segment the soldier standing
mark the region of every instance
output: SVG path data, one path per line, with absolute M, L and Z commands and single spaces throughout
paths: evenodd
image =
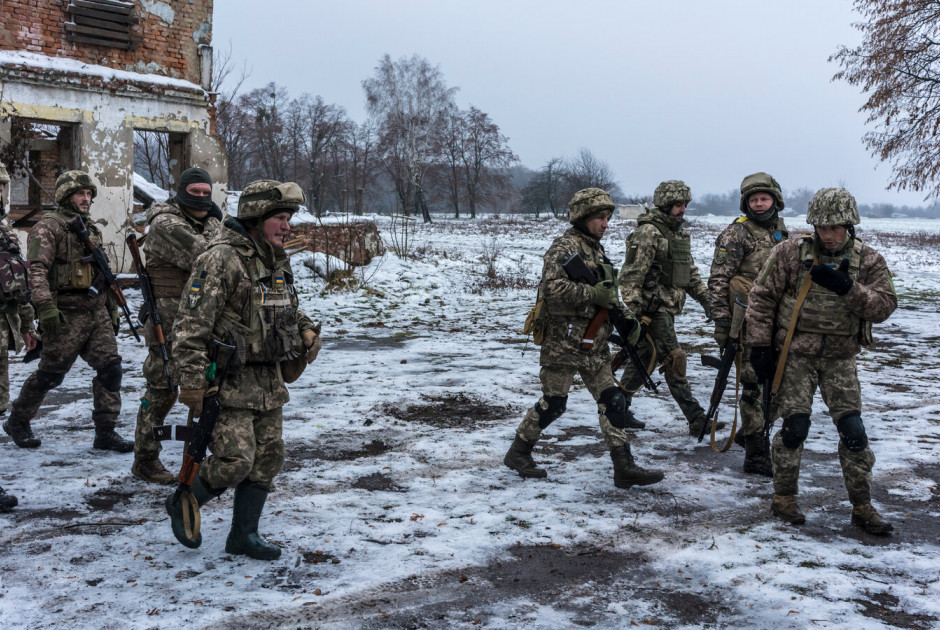
M 645 337 L 641 338 L 637 347 L 638 354 L 651 368 L 661 363 L 667 385 L 687 420 L 690 435 L 697 436 L 706 422 L 705 412 L 693 395 L 686 376 L 687 357 L 677 341 L 674 320 L 683 308 L 687 294 L 700 303 L 707 317 L 710 312 L 710 299 L 706 285 L 702 281 L 693 260 L 689 235 L 682 227 L 684 214 L 692 197 L 689 187 L 681 180 L 666 180 L 656 187 L 653 198 L 654 207 L 638 218 L 638 227 L 627 238 L 626 258 L 619 276 L 619 284 L 623 301 L 632 312 L 642 315 L 641 321 L 648 321 Z M 628 412 L 633 395 L 642 385 L 642 377 L 632 364 L 628 363 L 621 383 L 625 390 Z
M 87 262 L 85 246 L 67 226 L 66 221 L 75 214 L 82 218 L 93 242 L 100 247 L 103 238 L 88 213 L 98 189 L 91 177 L 83 171 L 73 170 L 62 174 L 56 179 L 55 196 L 57 208 L 43 216 L 29 233 L 27 254 L 32 301 L 44 336 L 38 369 L 27 378 L 12 406 L 10 417 L 3 425 L 3 429 L 21 449 L 39 447 L 42 441 L 33 434 L 30 424 L 47 393 L 60 384 L 79 356 L 97 371 L 92 383 L 94 405 L 92 417 L 95 428 L 94 448 L 125 453 L 133 449 L 133 443 L 123 439 L 114 431 L 121 408 L 122 367 L 116 341 L 116 330 L 120 321 L 118 307 L 112 303 L 109 291 L 89 292 L 96 275 L 92 263 Z
M 206 250 L 208 242 L 221 225 L 222 211 L 211 201 L 212 179 L 207 172 L 199 168 L 189 168 L 181 174 L 176 195 L 164 203 L 155 203 L 147 211 L 148 230 L 143 245 L 148 273 L 164 330 L 170 332 L 175 320 L 182 294 L 196 258 Z M 134 448 L 135 456 L 131 471 L 139 479 L 157 483 L 172 483 L 176 477 L 164 467 L 159 458 L 161 447 L 152 434 L 153 426 L 162 426 L 166 417 L 176 400 L 176 391 L 168 389 L 161 352 L 151 323 L 148 319 L 144 329 L 149 351 L 143 365 L 143 373 L 147 382 L 147 389 L 138 411 Z M 167 337 L 165 346 L 172 362 L 172 339 Z
M 225 547 L 226 552 L 267 560 L 278 559 L 281 549 L 264 541 L 258 534 L 258 524 L 271 484 L 283 464 L 282 409 L 289 397 L 283 373 L 286 363 L 313 362 L 322 344 L 313 323 L 299 310 L 290 265 L 282 244 L 290 232 L 289 219 L 306 200 L 301 188 L 293 183 L 262 180 L 247 184 L 239 201 L 237 219 L 228 218 L 205 252 L 196 261 L 182 298 L 173 331 L 180 386 L 179 400 L 199 415 L 207 389 L 205 373 L 210 363 L 210 349 L 213 338 L 237 346 L 237 360 L 233 357 L 226 380 L 218 393 L 221 411 L 213 433 L 212 453 L 200 467 L 191 490 L 200 506 L 229 488 L 235 487 L 232 526 Z M 198 547 L 202 539 L 190 540 L 185 535 L 182 504 L 171 494 L 166 503 L 175 537 L 186 546 Z
M 770 174 L 759 172 L 745 177 L 741 184 L 740 210 L 742 214 L 717 237 L 708 283 L 711 296 L 712 316 L 715 323 L 714 338 L 720 348 L 724 348 L 731 334 L 744 340 L 743 330 L 732 331 L 732 321 L 742 321 L 749 291 L 774 246 L 788 238 L 784 222 L 779 213 L 785 206 L 780 185 Z M 746 359 L 738 362 L 739 375 L 742 386 L 740 405 L 742 424 L 739 432 L 745 449 L 744 472 L 772 477 L 769 445 L 764 432 L 764 420 L 761 407 L 761 386 L 748 360 L 751 348 L 745 344 L 740 344 L 740 353 Z M 739 315 L 733 319 L 733 313 L 737 310 Z
M 851 521 L 872 534 L 888 534 L 892 529 L 871 504 L 872 467 L 875 461 L 861 416 L 861 397 L 855 358 L 863 345 L 871 345 L 871 325 L 886 320 L 897 308 L 897 296 L 884 258 L 874 249 L 855 238 L 854 227 L 860 221 L 855 198 L 843 188 L 820 189 L 810 201 L 806 221 L 816 229 L 814 235 L 786 241 L 774 248 L 754 285 L 747 310 L 747 340 L 751 347 L 750 360 L 759 378 L 764 379 L 774 371 L 772 345 L 778 350 L 782 367 L 773 378 L 782 378 L 776 400 L 784 424 L 774 437 L 772 447 L 774 493 L 771 512 L 793 525 L 806 522 L 796 500 L 803 445 L 809 431 L 812 400 L 818 385 L 840 437 L 838 453 L 849 498 L 853 506 Z
M 600 427 L 613 462 L 615 486 L 619 488 L 653 484 L 663 480 L 663 473 L 636 466 L 625 429 L 631 426 L 625 413 L 626 401 L 612 374 L 608 338 L 611 332 L 609 319 L 599 328 L 591 348 L 582 350 L 581 341 L 590 322 L 600 309 L 619 305 L 615 270 L 605 255 L 600 241 L 607 229 L 614 205 L 608 193 L 598 188 L 589 188 L 576 192 L 568 205 L 571 228 L 554 241 L 545 254 L 539 293 L 548 312 L 540 354 L 542 395 L 534 407 L 529 410 L 517 428 L 514 440 L 504 458 L 504 464 L 524 477 L 544 478 L 548 474 L 534 463 L 531 453 L 542 431 L 565 412 L 567 399 L 575 374 L 579 374 L 585 385 L 597 402 Z M 593 286 L 571 280 L 561 265 L 577 253 L 601 281 Z
M 31 350 L 37 345 L 36 333 L 33 327 L 33 309 L 29 302 L 30 298 L 27 275 L 27 266 L 21 255 L 18 239 L 10 228 L 3 220 L 6 216 L 6 204 L 4 192 L 10 181 L 9 176 L 4 165 L 0 162 L 0 309 L 3 313 L 0 319 L 0 414 L 5 413 L 9 402 L 9 391 L 8 354 L 11 346 L 15 353 L 24 348 Z M 17 498 L 0 488 L 0 511 L 8 510 L 17 505 Z

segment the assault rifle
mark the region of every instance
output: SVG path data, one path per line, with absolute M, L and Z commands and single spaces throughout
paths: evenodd
M 701 362 L 703 366 L 716 368 L 718 371 L 710 398 L 710 403 L 706 415 L 707 419 L 698 437 L 698 442 L 702 441 L 714 419 L 726 388 L 731 367 L 734 365 L 740 346 L 736 335 L 729 337 L 718 358 L 709 355 L 701 354 Z M 743 320 L 743 309 L 739 316 L 740 320 L 734 320 L 731 327 L 732 331 L 740 332 L 740 327 Z M 735 297 L 736 304 L 746 310 L 748 304 Z
M 644 386 L 658 393 L 657 386 L 652 380 L 637 352 L 627 341 L 634 330 L 618 305 L 610 309 L 600 309 L 588 326 L 580 347 L 589 349 L 595 341 L 593 336 L 608 317 L 613 325 L 619 337 L 612 339 L 621 345 L 621 349 L 618 354 L 625 352 L 627 356 L 643 379 Z M 577 251 L 561 265 L 571 281 L 584 283 L 594 286 L 598 281 L 596 276 L 583 260 Z M 640 325 L 635 321 L 633 326 Z
M 126 320 L 136 340 L 141 341 L 140 337 L 131 319 L 131 314 L 127 305 L 127 301 L 110 266 L 108 259 L 100 247 L 94 244 L 84 223 L 79 215 L 75 215 L 66 221 L 68 227 L 79 239 L 89 253 L 88 260 L 97 268 L 98 274 L 88 291 L 96 297 L 100 292 L 97 286 L 100 277 L 102 278 L 110 291 L 114 300 L 123 311 Z
M 190 426 L 153 426 L 153 434 L 158 441 L 174 439 L 188 442 L 178 477 L 178 485 L 172 499 L 173 505 L 184 499 L 189 506 L 183 506 L 183 518 L 187 536 L 194 540 L 199 532 L 200 522 L 199 505 L 190 489 L 196 478 L 200 464 L 204 461 L 221 408 L 218 393 L 225 380 L 230 361 L 236 350 L 236 346 L 213 340 L 213 360 L 206 372 L 206 377 L 210 384 L 199 418 Z
M 153 291 L 149 275 L 142 261 L 136 235 L 128 234 L 126 241 L 129 250 L 133 259 L 141 287 L 144 304 L 143 317 L 139 317 L 139 321 L 142 326 L 148 317 L 151 321 L 155 337 L 158 344 L 169 389 L 171 392 L 175 389 L 169 367 L 169 358 L 162 324 L 162 320 Z

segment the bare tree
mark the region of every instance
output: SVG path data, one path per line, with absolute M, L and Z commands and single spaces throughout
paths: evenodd
M 576 192 L 581 189 L 594 187 L 603 189 L 615 198 L 623 196 L 622 190 L 616 181 L 612 171 L 608 165 L 594 156 L 590 150 L 582 147 L 576 157 L 566 162 L 565 169 L 565 184 L 564 197 L 569 198 Z
M 498 194 L 508 189 L 510 177 L 507 169 L 519 159 L 508 146 L 508 138 L 501 134 L 498 126 L 492 122 L 487 114 L 472 106 L 462 117 L 464 122 L 463 161 L 464 184 L 471 217 L 475 219 L 477 205 L 482 202 L 491 201 Z
M 214 55 L 211 91 L 217 94 L 215 102 L 216 134 L 226 151 L 228 166 L 228 186 L 233 189 L 241 189 L 246 183 L 246 139 L 247 123 L 242 111 L 238 108 L 237 101 L 239 93 L 244 83 L 251 74 L 245 62 L 236 73 L 233 63 L 231 43 L 228 48 L 224 50 L 218 48 L 214 49 Z
M 169 134 L 158 132 L 134 130 L 134 170 L 146 179 L 166 190 L 170 190 L 171 186 L 169 168 Z
M 538 217 L 541 212 L 548 209 L 556 219 L 564 209 L 566 202 L 563 191 L 566 173 L 563 159 L 559 157 L 550 159 L 535 175 L 529 182 L 522 191 L 523 199 L 523 206 L 533 213 Z
M 940 3 L 935 0 L 855 0 L 854 7 L 866 21 L 854 25 L 863 33 L 863 42 L 854 48 L 841 47 L 829 60 L 838 62 L 842 69 L 832 77 L 862 88 L 869 98 L 859 110 L 868 114 L 867 122 L 876 125 L 876 130 L 865 134 L 863 141 L 872 154 L 890 163 L 894 174 L 888 189 L 926 191 L 926 199 L 940 196 L 940 51 Z
M 366 94 L 368 111 L 378 122 L 381 150 L 388 174 L 395 182 L 396 190 L 405 213 L 420 212 L 427 223 L 431 220 L 424 187 L 424 176 L 435 158 L 434 148 L 441 145 L 436 137 L 441 133 L 445 111 L 452 106 L 455 88 L 448 88 L 439 68 L 431 66 L 427 60 L 417 55 L 393 62 L 387 53 L 380 61 L 373 77 L 362 82 Z

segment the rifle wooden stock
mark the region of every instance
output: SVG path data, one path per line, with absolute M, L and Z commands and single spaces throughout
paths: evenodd
M 149 275 L 142 260 L 137 239 L 134 234 L 129 234 L 126 239 L 126 243 L 131 254 L 141 286 L 141 291 L 147 310 L 147 316 L 150 318 L 155 337 L 159 347 L 165 375 L 167 379 L 168 388 L 171 392 L 175 389 L 169 367 L 169 358 L 162 323 L 162 319 L 156 301 Z

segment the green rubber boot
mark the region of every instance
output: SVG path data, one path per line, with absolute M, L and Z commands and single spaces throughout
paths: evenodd
M 258 533 L 259 520 L 269 491 L 266 487 L 244 481 L 235 487 L 232 526 L 226 542 L 225 552 L 235 555 L 246 555 L 251 558 L 261 560 L 277 560 L 281 554 L 281 549 L 276 545 L 265 542 Z

